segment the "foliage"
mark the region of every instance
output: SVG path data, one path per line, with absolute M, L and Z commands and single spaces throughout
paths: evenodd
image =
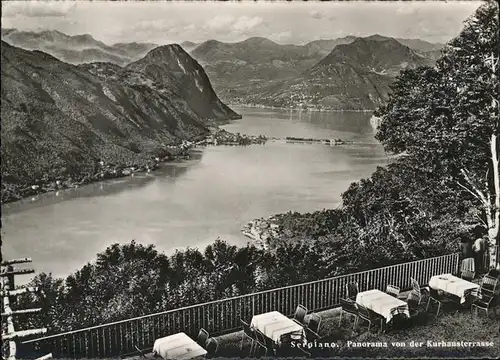
M 274 220 L 279 224 L 279 230 L 282 238 L 288 239 L 297 237 L 300 238 L 317 238 L 329 234 L 338 226 L 342 213 L 335 209 L 324 209 L 324 210 L 308 213 L 290 212 L 279 214 L 274 216 Z
M 404 161 L 412 167 L 435 172 L 441 176 L 442 183 L 439 187 L 445 192 L 447 188 L 457 192 L 467 201 L 474 201 L 475 206 L 481 208 L 482 215 L 476 220 L 489 229 L 490 243 L 495 244 L 498 236 L 500 216 L 500 190 L 498 169 L 500 124 L 498 109 L 499 88 L 498 77 L 499 41 L 498 2 L 491 1 L 482 5 L 473 16 L 468 19 L 461 34 L 447 45 L 435 68 L 422 68 L 403 72 L 393 86 L 393 91 L 387 104 L 375 112 L 382 120 L 377 137 L 388 151 L 406 154 Z
M 80 270 L 64 279 L 58 279 L 43 273 L 38 276 L 31 282 L 42 290 L 42 295 L 38 300 L 28 296 L 20 299 L 23 304 L 38 302 L 43 309 L 39 316 L 33 316 L 31 325 L 48 327 L 51 332 L 64 331 L 128 318 L 246 293 L 255 290 L 256 283 L 254 274 L 262 251 L 252 246 L 240 248 L 228 244 L 218 239 L 206 248 L 204 253 L 189 248 L 184 251 L 178 251 L 170 257 L 158 252 L 153 245 L 144 246 L 133 241 L 125 245 L 114 244 L 98 255 L 96 261 L 86 265 Z

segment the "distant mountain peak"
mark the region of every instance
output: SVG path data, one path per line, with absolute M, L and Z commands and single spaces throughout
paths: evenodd
M 167 60 L 173 56 L 176 56 L 180 54 L 187 56 L 189 56 L 185 50 L 177 43 L 162 45 L 154 48 L 145 55 L 144 59 L 163 59 Z
M 211 45 L 218 45 L 223 43 L 217 40 L 211 39 L 206 41 L 202 44 Z
M 393 38 L 391 37 L 385 36 L 378 34 L 374 34 L 372 35 L 367 37 L 363 37 L 368 40 L 380 41 L 383 41 L 388 40 Z
M 322 60 L 311 69 L 309 73 L 314 76 L 318 74 L 322 74 L 324 69 L 331 67 L 335 68 L 340 64 L 346 64 L 361 71 L 372 72 L 380 75 L 389 76 L 396 76 L 403 69 L 416 67 L 429 64 L 429 60 L 424 58 L 416 53 L 407 46 L 399 42 L 395 39 L 378 35 L 374 35 L 366 38 L 358 38 L 352 43 L 338 45 Z
M 241 42 L 244 43 L 262 43 L 277 44 L 271 40 L 264 37 L 251 37 Z
M 192 47 L 197 45 L 197 43 L 190 41 L 185 41 L 181 43 L 181 46 L 185 46 Z
M 92 35 L 88 34 L 79 34 L 81 35 L 77 35 L 71 36 L 73 39 L 85 41 L 96 41 L 93 37 Z

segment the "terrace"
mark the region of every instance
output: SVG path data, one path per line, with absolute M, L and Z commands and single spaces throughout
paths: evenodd
M 427 312 L 426 307 L 429 294 L 425 293 L 407 327 L 398 329 L 388 329 L 381 333 L 375 321 L 369 332 L 366 323 L 360 321 L 356 328 L 346 315 L 339 325 L 341 299 L 346 296 L 346 284 L 358 282 L 360 291 L 375 289 L 385 291 L 388 283 L 401 288 L 403 299 L 412 288 L 411 277 L 424 287 L 434 275 L 458 273 L 460 264 L 458 253 L 433 258 L 415 261 L 327 279 L 270 290 L 183 308 L 60 334 L 56 334 L 21 342 L 23 353 L 43 353 L 52 352 L 54 358 L 139 358 L 136 346 L 147 353 L 151 351 L 155 339 L 182 332 L 195 339 L 200 328 L 206 329 L 219 343 L 216 357 L 248 357 L 250 353 L 250 342 L 248 338 L 240 350 L 242 334 L 240 318 L 249 323 L 254 315 L 277 311 L 291 318 L 298 304 L 304 305 L 309 311 L 305 319 L 306 324 L 311 313 L 320 314 L 322 321 L 318 332 L 320 337 L 316 342 L 309 342 L 305 350 L 313 357 L 443 357 L 483 357 L 498 358 L 500 354 L 499 324 L 500 316 L 500 303 L 493 304 L 487 317 L 484 313 L 473 314 L 470 309 L 458 306 L 444 306 L 437 317 L 435 307 L 432 302 Z M 462 346 L 461 342 L 482 342 L 479 347 Z M 251 356 L 264 356 L 264 348 L 260 348 Z M 333 343 L 339 346 L 326 348 L 324 344 Z M 458 343 L 442 345 L 441 341 Z

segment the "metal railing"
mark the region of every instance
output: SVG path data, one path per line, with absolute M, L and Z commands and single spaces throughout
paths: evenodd
M 345 297 L 345 284 L 358 281 L 360 290 L 375 289 L 385 290 L 387 284 L 395 285 L 403 289 L 411 288 L 410 276 L 422 284 L 427 284 L 431 276 L 443 273 L 456 273 L 459 268 L 459 254 L 450 254 L 437 257 L 410 262 L 290 286 L 209 302 L 111 323 L 25 341 L 22 344 L 37 352 L 52 352 L 54 357 L 85 358 L 114 357 L 134 352 L 134 344 L 140 348 L 152 348 L 155 339 L 179 332 L 183 332 L 195 337 L 200 328 L 205 328 L 212 335 L 220 335 L 240 330 L 240 318 L 249 321 L 253 315 L 273 311 L 278 311 L 289 316 L 293 314 L 297 305 L 302 304 L 312 311 L 318 311 L 336 308 L 340 303 L 340 298 Z

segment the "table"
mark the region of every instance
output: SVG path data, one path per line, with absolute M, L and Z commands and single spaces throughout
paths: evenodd
M 384 292 L 377 289 L 370 290 L 358 293 L 356 297 L 356 303 L 357 303 L 371 310 L 384 317 L 387 323 L 394 317 L 391 313 L 392 310 L 398 307 L 405 307 L 403 312 L 409 319 L 410 315 L 408 305 L 407 303 Z
M 443 274 L 437 275 L 431 277 L 429 281 L 429 287 L 435 290 L 441 290 L 456 296 L 461 299 L 460 300 L 461 305 L 466 302 L 465 293 L 469 291 L 476 289 L 480 289 L 480 285 L 470 282 L 455 276 L 451 274 Z
M 285 334 L 299 333 L 301 338 L 305 338 L 305 331 L 303 327 L 289 318 L 277 311 L 266 313 L 253 316 L 250 325 L 251 329 L 257 329 L 263 333 L 264 335 L 273 340 L 276 344 L 280 344 L 280 337 Z
M 191 359 L 203 356 L 207 354 L 207 351 L 183 332 L 157 339 L 154 343 L 153 352 L 165 359 L 174 359 L 178 360 Z

